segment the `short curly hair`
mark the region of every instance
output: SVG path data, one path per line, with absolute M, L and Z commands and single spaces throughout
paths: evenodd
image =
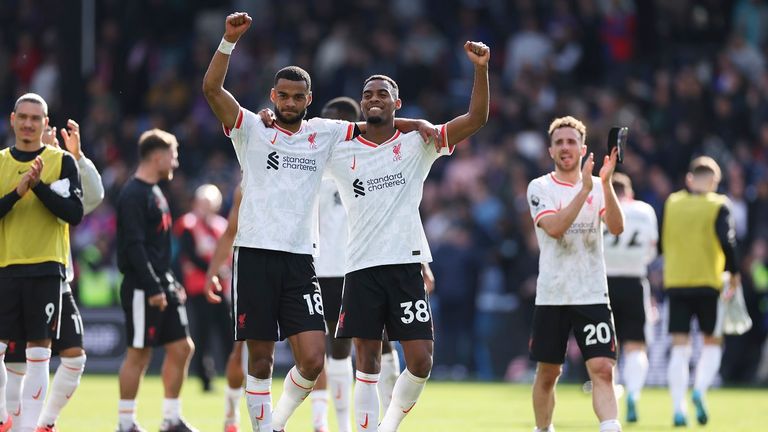
M 566 116 L 554 119 L 551 123 L 548 130 L 548 134 L 550 139 L 555 131 L 560 128 L 568 127 L 572 128 L 576 130 L 580 133 L 582 140 L 582 144 L 586 142 L 586 127 L 583 122 L 571 116 Z

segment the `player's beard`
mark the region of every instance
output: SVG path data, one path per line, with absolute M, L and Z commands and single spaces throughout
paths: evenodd
M 375 125 L 383 123 L 384 119 L 380 116 L 370 116 L 372 117 L 367 117 L 366 122 L 371 124 Z
M 305 117 L 308 111 L 305 109 L 299 112 L 294 118 L 290 119 L 284 116 L 276 106 L 274 106 L 274 112 L 276 119 L 282 123 L 290 125 L 298 123 L 302 121 Z

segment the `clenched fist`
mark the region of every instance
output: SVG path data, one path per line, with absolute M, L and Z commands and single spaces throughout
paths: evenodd
M 252 18 L 246 13 L 242 12 L 238 12 L 229 15 L 226 19 L 224 39 L 231 43 L 236 43 L 239 39 L 249 28 L 252 22 Z
M 490 49 L 485 43 L 479 42 L 467 41 L 464 46 L 467 55 L 470 61 L 476 65 L 481 66 L 487 66 L 490 58 Z

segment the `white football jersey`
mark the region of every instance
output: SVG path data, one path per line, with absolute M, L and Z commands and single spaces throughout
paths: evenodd
M 242 108 L 233 130 L 224 129 L 232 141 L 242 170 L 242 202 L 239 210 L 238 229 L 234 242 L 234 246 L 274 250 L 302 254 L 316 254 L 318 250 L 318 235 L 317 218 L 318 194 L 324 170 L 332 148 L 336 143 L 351 139 L 354 131 L 354 124 L 345 121 L 316 118 L 303 122 L 299 131 L 294 134 L 278 126 L 266 128 L 257 114 Z
M 425 144 L 417 131 L 404 134 L 398 131 L 388 140 L 378 145 L 360 136 L 351 141 L 339 144 L 335 147 L 328 169 L 338 185 L 342 201 L 347 210 L 349 227 L 349 237 L 347 249 L 347 273 L 361 269 L 382 265 L 432 262 L 431 254 L 420 218 L 419 207 L 422 198 L 423 184 L 435 160 L 442 155 L 450 155 L 454 147 L 448 147 L 445 126 L 441 126 L 442 149 L 438 153 L 432 142 Z
M 624 231 L 620 236 L 614 236 L 604 232 L 604 244 L 606 271 L 608 276 L 627 277 L 645 277 L 647 273 L 647 267 L 657 254 L 658 230 L 657 218 L 654 209 L 645 202 L 634 200 L 622 200 L 620 204 L 625 217 Z
M 321 251 L 315 259 L 315 269 L 318 277 L 344 277 L 346 265 L 347 219 L 346 211 L 343 206 L 338 188 L 332 179 L 324 179 L 321 186 L 319 198 L 319 231 Z
M 543 218 L 552 215 L 569 204 L 581 189 L 581 180 L 576 184 L 565 183 L 555 178 L 554 174 L 550 173 L 533 180 L 528 186 L 527 197 L 540 249 L 539 270 L 535 303 L 539 305 L 559 305 L 604 304 L 609 302 L 603 250 L 603 237 L 601 216 L 605 213 L 603 189 L 600 178 L 593 176 L 593 188 L 573 223 L 561 239 L 556 239 L 548 235 L 537 223 Z

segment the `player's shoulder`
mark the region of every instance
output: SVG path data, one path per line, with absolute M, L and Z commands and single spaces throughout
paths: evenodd
M 321 118 L 323 117 L 315 117 L 307 120 L 307 128 L 313 131 L 318 132 L 322 132 L 331 130 L 335 128 L 346 127 L 352 123 L 344 120 Z
M 529 182 L 528 187 L 529 191 L 532 188 L 542 189 L 546 189 L 550 188 L 553 184 L 552 177 L 551 173 L 547 173 L 533 179 Z
M 632 200 L 630 202 L 633 207 L 634 208 L 641 212 L 652 214 L 655 216 L 655 209 L 649 204 L 648 203 L 641 200 Z
M 151 193 L 151 187 L 147 184 L 135 178 L 130 178 L 123 186 L 118 197 L 118 204 L 128 205 L 132 205 L 148 199 L 149 193 Z
M 241 107 L 235 125 L 235 129 L 245 128 L 250 129 L 266 129 L 267 127 L 263 122 L 258 114 L 246 108 Z
M 59 155 L 63 156 L 70 155 L 70 153 L 58 147 L 52 146 L 53 145 L 44 144 L 44 153 L 46 153 L 52 155 Z

